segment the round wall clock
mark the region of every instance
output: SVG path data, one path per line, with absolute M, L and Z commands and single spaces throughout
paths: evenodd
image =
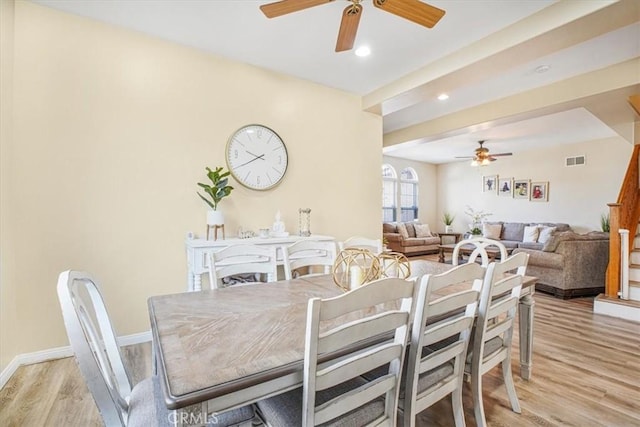
M 261 125 L 254 124 L 245 126 L 237 130 L 227 142 L 226 151 L 226 159 L 227 165 L 233 177 L 243 186 L 256 190 L 267 190 L 277 185 L 284 177 L 288 164 L 288 157 L 286 147 L 279 135 L 271 129 Z

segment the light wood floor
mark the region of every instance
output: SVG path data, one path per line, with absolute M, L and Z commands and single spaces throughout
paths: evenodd
M 512 355 L 516 386 L 523 413 L 519 415 L 511 411 L 498 367 L 484 377 L 484 395 L 487 420 L 490 426 L 640 426 L 640 324 L 593 314 L 592 309 L 593 298 L 587 298 L 564 301 L 539 293 L 536 297 L 533 379 L 528 383 L 519 377 L 517 344 Z M 99 414 L 72 358 L 67 358 L 54 361 L 21 367 L 0 392 L 0 426 L 101 426 Z M 126 359 L 135 381 L 150 374 L 150 344 L 142 344 L 125 348 Z M 454 426 L 450 402 L 446 399 L 419 415 L 418 426 Z M 464 394 L 467 426 L 475 426 L 468 384 Z

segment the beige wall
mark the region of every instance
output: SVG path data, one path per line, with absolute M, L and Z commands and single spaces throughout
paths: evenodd
M 205 166 L 225 165 L 224 148 L 228 137 L 243 124 L 260 123 L 273 128 L 286 142 L 291 165 L 282 184 L 270 192 L 254 192 L 238 186 L 230 198 L 221 201 L 228 234 L 234 234 L 239 225 L 250 230 L 270 225 L 279 209 L 290 233 L 298 230 L 298 207 L 311 207 L 311 228 L 314 233 L 333 235 L 340 240 L 353 235 L 380 236 L 380 178 L 382 125 L 380 117 L 362 112 L 359 97 L 127 31 L 20 1 L 15 6 L 14 140 L 8 147 L 13 150 L 11 177 L 16 198 L 13 205 L 1 207 L 16 219 L 8 225 L 20 238 L 10 248 L 16 259 L 8 266 L 3 253 L 2 266 L 18 271 L 12 283 L 1 282 L 13 292 L 19 309 L 12 325 L 2 325 L 2 336 L 12 342 L 2 348 L 0 369 L 15 355 L 67 344 L 55 290 L 57 275 L 65 269 L 84 269 L 99 278 L 118 333 L 127 334 L 148 330 L 147 298 L 151 295 L 182 291 L 186 285 L 186 263 L 183 241 L 186 232 L 204 233 L 205 205 L 196 195 L 196 182 L 205 179 Z M 21 332 L 16 337 L 8 332 L 18 325 Z
M 607 203 L 615 203 L 633 146 L 621 137 L 578 143 L 516 154 L 512 157 L 501 158 L 489 166 L 481 168 L 471 168 L 466 161 L 438 166 L 438 211 L 448 210 L 457 216 L 453 225 L 455 230 L 461 232 L 467 231 L 470 220 L 464 213 L 466 206 L 492 213 L 488 220 L 524 222 L 566 222 L 579 232 L 600 230 L 600 216 L 608 211 Z M 549 181 L 549 202 L 545 203 L 505 197 L 482 192 L 482 175 L 497 175 L 504 178 L 527 179 L 534 181 Z M 586 165 L 579 167 L 565 167 L 565 157 L 586 155 Z
M 437 179 L 437 167 L 431 164 L 387 156 L 383 156 L 383 163 L 391 165 L 396 171 L 399 177 L 402 170 L 407 167 L 411 167 L 416 171 L 419 181 L 418 206 L 418 215 L 421 222 L 428 224 L 433 231 L 443 231 L 443 225 L 436 211 Z M 399 198 L 397 202 L 399 204 Z
M 6 366 L 12 356 L 18 352 L 18 342 L 19 331 L 17 319 L 17 302 L 16 269 L 12 244 L 13 240 L 13 230 L 11 226 L 13 212 L 9 209 L 14 203 L 11 183 L 12 175 L 13 105 L 12 100 L 13 66 L 13 53 L 14 3 L 9 1 L 0 1 L 0 370 Z

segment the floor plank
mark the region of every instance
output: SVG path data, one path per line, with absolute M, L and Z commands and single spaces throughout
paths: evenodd
M 537 292 L 534 325 L 535 330 L 532 380 L 528 382 L 520 379 L 518 346 L 514 346 L 512 355 L 515 384 L 522 409 L 522 414 L 515 414 L 510 408 L 499 367 L 484 376 L 484 396 L 487 421 L 490 426 L 546 426 L 609 427 L 640 426 L 640 324 L 592 313 L 593 298 L 562 300 Z M 0 426 L 102 426 L 99 414 L 73 359 L 67 358 L 28 366 L 21 367 L 0 392 Z M 151 374 L 151 352 L 149 343 L 124 348 L 125 358 L 134 383 Z M 446 399 L 418 415 L 417 426 L 454 426 L 450 399 Z M 469 385 L 465 383 L 464 399 L 467 426 L 475 426 Z

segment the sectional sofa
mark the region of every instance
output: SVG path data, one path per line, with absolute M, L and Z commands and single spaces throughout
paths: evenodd
M 525 223 L 503 222 L 486 222 L 483 226 L 483 235 L 500 241 L 515 253 L 524 252 L 530 255 L 526 274 L 538 277 L 536 289 L 563 298 L 596 295 L 604 291 L 606 269 L 608 264 L 609 246 L 609 234 L 600 232 L 581 234 L 573 232 L 568 224 L 560 223 Z

